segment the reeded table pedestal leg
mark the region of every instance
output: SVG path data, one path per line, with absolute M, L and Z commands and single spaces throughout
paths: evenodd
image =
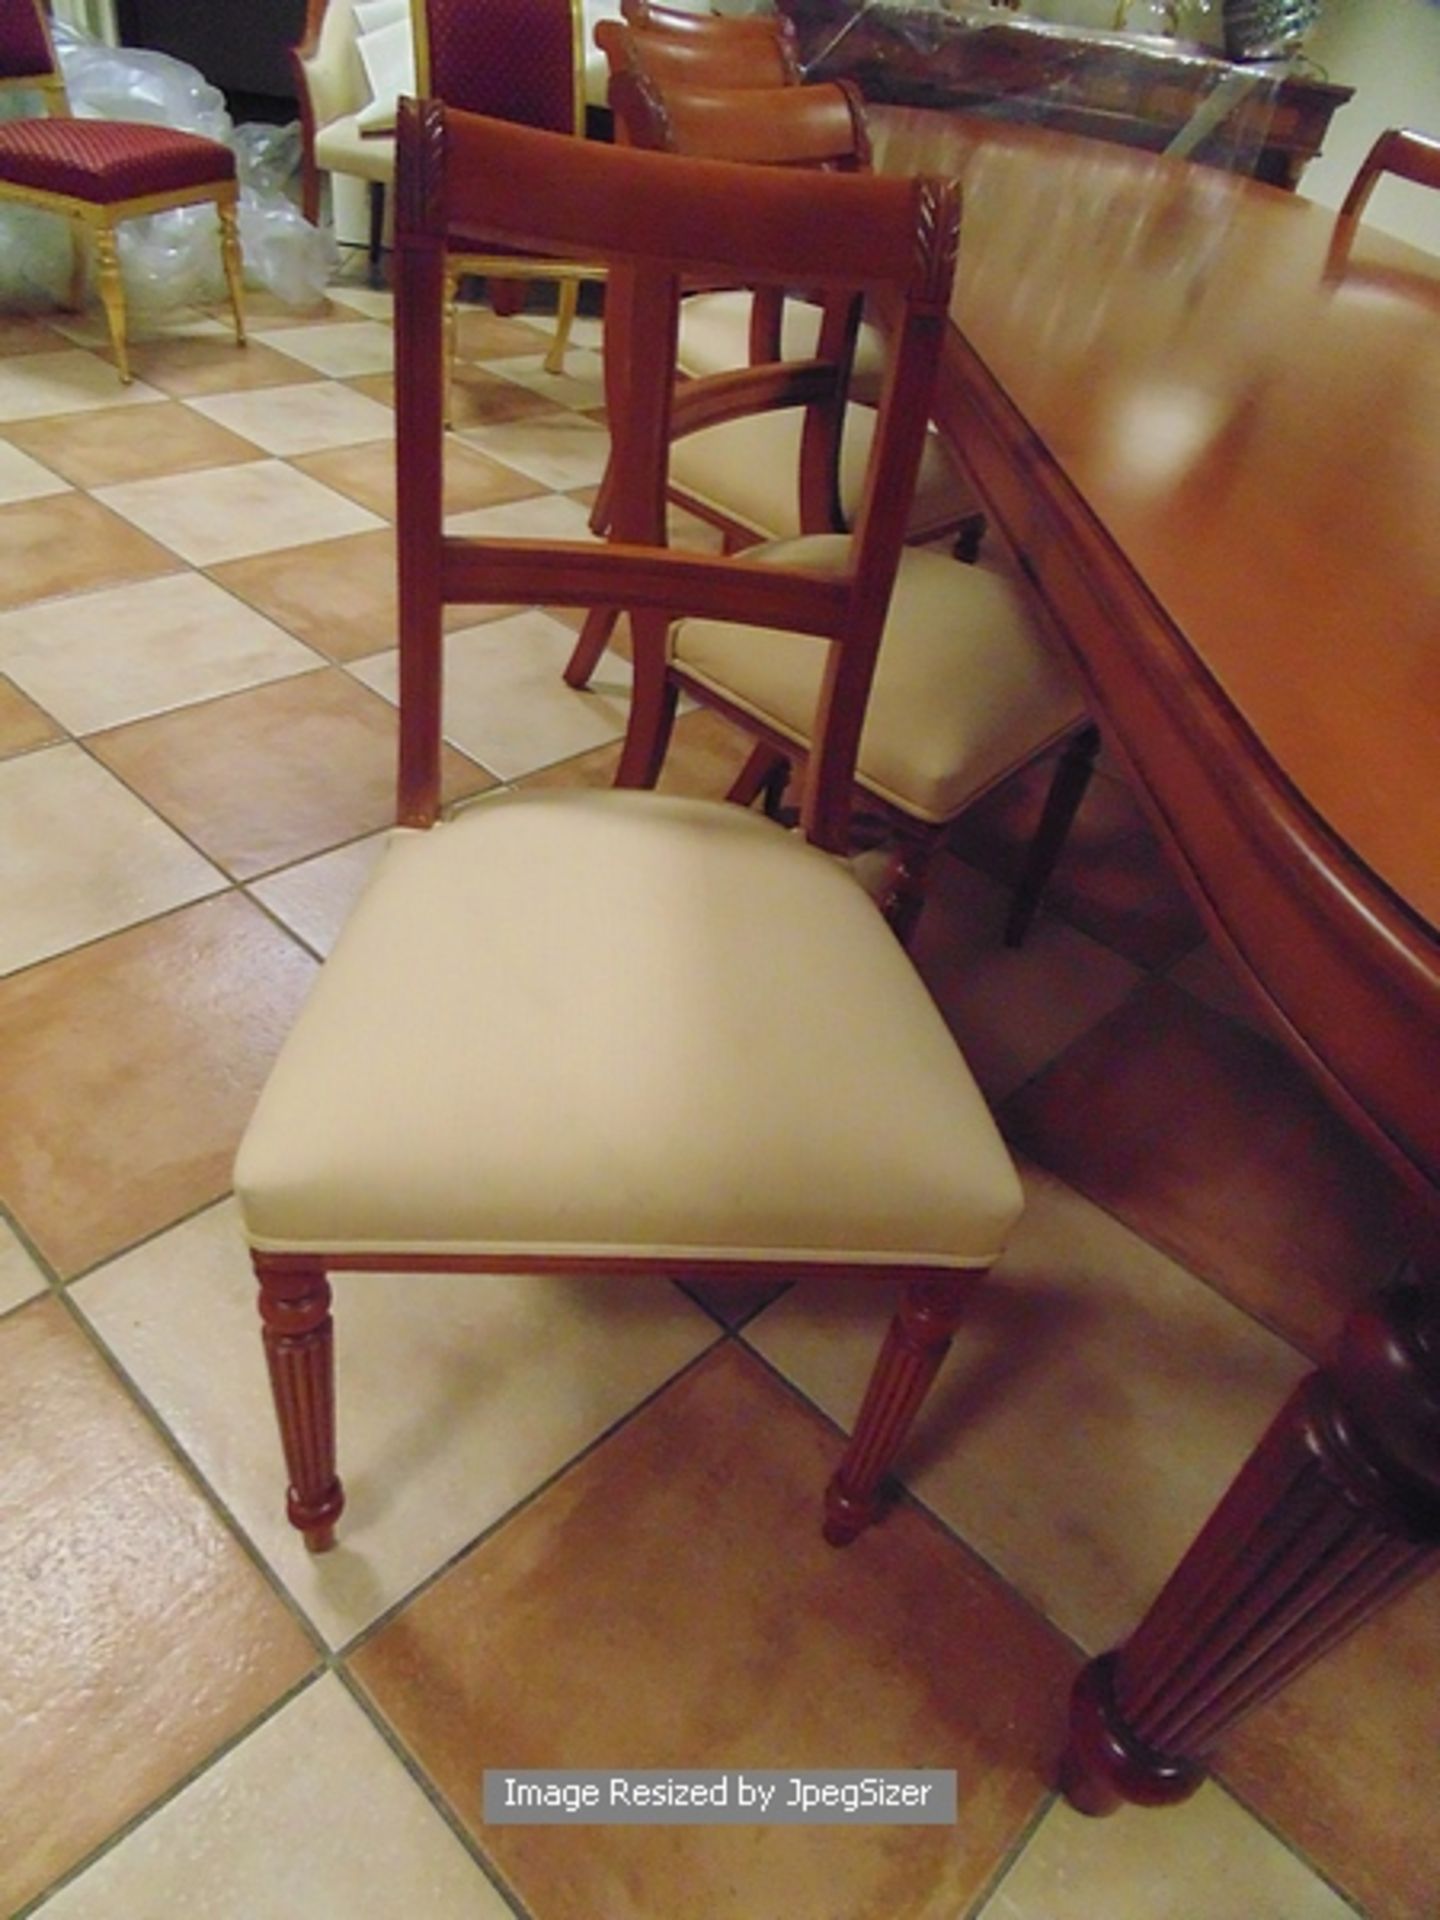
M 1163 1806 L 1188 1797 L 1205 1777 L 1204 1759 L 1227 1730 L 1423 1575 L 1440 1565 L 1440 1284 L 1406 1279 L 1349 1318 L 1333 1365 L 1301 1382 L 1130 1640 L 1085 1669 L 1076 1685 L 1060 1786 L 1081 1812 L 1106 1815 L 1124 1801 Z

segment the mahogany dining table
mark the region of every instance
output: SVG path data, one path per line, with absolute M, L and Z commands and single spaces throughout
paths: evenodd
M 1440 261 L 1251 179 L 1048 130 L 916 108 L 869 108 L 877 167 L 957 177 L 964 199 L 959 265 L 936 418 L 1069 646 L 1100 723 L 1218 946 L 1276 1033 L 1361 1136 L 1399 1174 L 1409 1259 L 1381 1294 L 1352 1311 L 1331 1360 L 1296 1389 L 1146 1616 L 1121 1648 L 1087 1665 L 1076 1686 L 1060 1784 L 1081 1811 L 1174 1802 L 1194 1791 L 1223 1732 L 1440 1561 Z

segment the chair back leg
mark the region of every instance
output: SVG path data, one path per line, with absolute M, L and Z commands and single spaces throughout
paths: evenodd
M 1090 781 L 1100 744 L 1099 729 L 1088 725 L 1075 734 L 1061 757 L 1007 917 L 1004 938 L 1006 946 L 1018 947 L 1024 939 Z
M 243 300 L 243 263 L 238 230 L 237 210 L 233 203 L 221 202 L 217 208 L 220 230 L 221 257 L 233 314 L 237 345 L 245 346 L 246 334 Z
M 578 306 L 579 282 L 574 279 L 564 279 L 558 282 L 556 327 L 552 342 L 544 361 L 544 369 L 549 373 L 559 375 L 564 373 L 566 353 Z

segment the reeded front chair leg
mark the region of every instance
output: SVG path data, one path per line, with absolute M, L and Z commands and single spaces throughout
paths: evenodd
M 94 239 L 98 282 L 121 384 L 131 384 L 132 376 L 129 366 L 125 299 L 115 231 L 110 225 L 102 225 L 96 228 Z
M 323 1552 L 334 1545 L 334 1526 L 344 1506 L 344 1492 L 336 1471 L 333 1325 L 330 1313 L 331 1290 L 324 1269 L 317 1263 L 255 1253 L 251 1258 L 260 1288 L 259 1305 L 267 1362 L 288 1476 L 287 1515 L 312 1552 Z
M 850 1442 L 825 1494 L 824 1538 L 833 1546 L 846 1546 L 878 1518 L 883 1504 L 884 1480 L 947 1353 L 967 1295 L 981 1275 L 977 1272 L 952 1277 L 919 1279 L 910 1285 L 887 1331 Z
M 243 301 L 243 260 L 239 237 L 237 213 L 235 206 L 222 204 L 217 207 L 220 230 L 221 257 L 233 313 L 237 345 L 245 346 L 246 334 Z

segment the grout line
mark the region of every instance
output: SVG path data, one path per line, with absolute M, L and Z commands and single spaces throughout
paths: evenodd
M 957 1920 L 981 1920 L 984 1911 L 1027 1851 L 1054 1807 L 1060 1803 L 1060 1796 L 1052 1789 L 1042 1793 L 1040 1800 L 988 1876 L 980 1892 Z

